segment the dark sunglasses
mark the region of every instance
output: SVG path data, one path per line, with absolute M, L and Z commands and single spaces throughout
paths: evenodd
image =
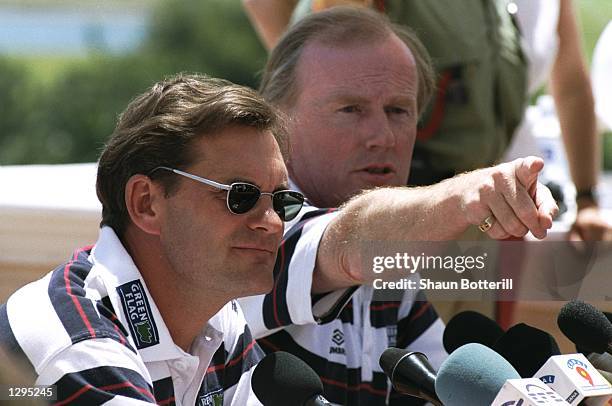
M 229 211 L 234 214 L 244 214 L 251 210 L 256 204 L 262 195 L 269 195 L 272 197 L 273 209 L 283 221 L 290 221 L 294 219 L 300 211 L 304 202 L 304 197 L 301 193 L 290 190 L 282 190 L 274 192 L 263 192 L 256 186 L 252 184 L 243 182 L 235 182 L 229 185 L 223 184 L 176 169 L 160 166 L 152 170 L 149 174 L 161 169 L 166 170 L 202 183 L 215 188 L 228 191 L 226 201 Z

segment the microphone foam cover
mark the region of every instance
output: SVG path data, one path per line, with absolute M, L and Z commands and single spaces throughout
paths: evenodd
M 506 359 L 517 371 L 524 378 L 531 378 L 542 366 L 550 357 L 561 354 L 560 350 L 556 341 L 550 334 L 544 331 L 526 324 L 521 323 L 512 327 L 497 341 L 493 347 L 495 351 Z
M 573 300 L 564 305 L 560 311 L 557 320 L 558 325 L 560 329 L 570 340 L 583 349 L 591 352 L 604 353 L 612 341 L 612 324 L 604 314 L 594 306 L 579 300 Z
M 472 343 L 456 349 L 443 363 L 439 369 L 435 384 L 436 394 L 445 406 L 490 406 L 507 379 L 519 379 L 520 375 L 504 358 L 491 349 L 480 344 Z
M 323 393 L 323 386 L 318 374 L 303 361 L 290 353 L 279 351 L 281 352 L 270 353 L 257 364 L 251 378 L 252 389 L 260 402 L 267 406 L 302 406 L 308 401 Z
M 499 337 L 503 335 L 504 331 L 495 321 L 475 311 L 464 311 L 454 316 L 448 323 L 443 334 L 443 344 L 446 350 L 449 354 L 458 348 L 468 343 L 479 343 L 489 347 L 492 347 Z

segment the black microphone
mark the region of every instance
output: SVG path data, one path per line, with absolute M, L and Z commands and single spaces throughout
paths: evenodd
M 583 354 L 588 357 L 592 352 L 584 348 L 577 344 L 576 345 L 576 351 Z M 603 311 L 603 313 L 610 322 L 612 323 L 612 313 Z M 609 356 L 610 358 L 610 354 L 606 354 Z M 612 370 L 608 371 L 611 372 L 612 372 Z
M 561 354 L 559 347 L 555 339 L 548 333 L 544 331 L 526 324 L 520 323 L 507 330 L 497 341 L 491 348 L 502 356 L 515 368 L 522 378 L 531 378 L 550 357 Z
M 504 330 L 493 320 L 475 311 L 464 311 L 454 316 L 448 323 L 443 334 L 443 344 L 446 350 L 449 354 L 458 348 L 469 343 L 478 343 L 490 347 L 504 334 Z
M 607 352 L 612 354 L 612 324 L 601 311 L 592 305 L 579 300 L 573 300 L 564 305 L 560 311 L 557 320 L 558 325 L 561 331 L 573 342 L 578 346 L 590 352 L 602 353 Z
M 419 352 L 413 352 L 402 349 L 390 347 L 383 352 L 379 360 L 379 364 L 385 373 L 390 379 L 395 389 L 400 393 L 409 395 L 424 399 L 437 406 L 443 406 L 435 392 L 435 385 L 436 373 L 425 355 Z
M 316 372 L 300 359 L 289 353 L 280 351 L 269 354 L 258 363 L 253 372 L 251 379 L 251 383 L 253 391 L 261 403 L 265 406 L 332 406 L 329 402 L 322 397 L 323 389 L 322 383 Z

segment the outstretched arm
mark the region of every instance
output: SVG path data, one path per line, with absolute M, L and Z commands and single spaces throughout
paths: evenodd
M 493 216 L 492 227 L 486 232 L 491 238 L 502 239 L 512 236 L 523 236 L 530 231 L 538 238 L 544 238 L 558 209 L 548 189 L 536 181 L 544 163 L 540 158 L 530 157 L 460 175 L 429 187 L 410 188 L 406 187 L 376 189 L 364 193 L 350 200 L 326 229 L 319 247 L 313 281 L 313 293 L 319 293 L 340 289 L 369 282 L 370 275 L 363 271 L 359 253 L 362 241 L 437 241 L 450 240 L 457 237 L 472 225 L 480 225 L 488 216 Z

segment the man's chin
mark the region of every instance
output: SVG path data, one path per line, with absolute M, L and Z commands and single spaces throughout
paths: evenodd
M 256 278 L 250 279 L 246 282 L 248 285 L 248 292 L 243 296 L 252 296 L 266 294 L 270 293 L 273 289 L 274 285 L 274 281 L 272 275 L 268 278 Z

